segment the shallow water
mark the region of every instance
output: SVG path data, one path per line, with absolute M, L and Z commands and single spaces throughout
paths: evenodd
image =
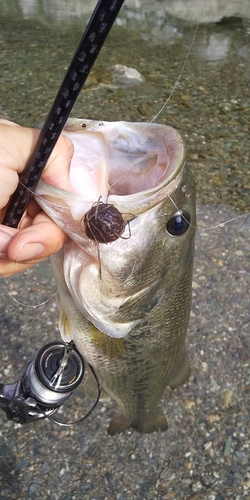
M 249 160 L 250 79 L 250 37 L 248 20 L 236 18 L 225 20 L 218 24 L 200 25 L 191 53 L 177 89 L 167 106 L 156 120 L 161 123 L 167 123 L 177 128 L 185 139 L 188 152 L 188 161 L 195 174 L 197 181 L 198 200 L 204 203 L 222 203 L 240 210 L 250 211 L 249 196 L 250 183 Z M 181 69 L 194 33 L 195 25 L 171 17 L 162 11 L 154 11 L 152 7 L 133 9 L 130 2 L 127 8 L 126 3 L 98 59 L 73 111 L 72 116 L 106 120 L 150 121 L 158 112 L 171 92 Z M 44 10 L 48 2 L 17 2 L 0 0 L 0 7 L 0 76 L 0 114 L 23 125 L 32 126 L 45 120 L 67 68 L 81 37 L 89 14 L 61 18 L 55 7 L 55 17 Z M 135 86 L 112 86 L 110 68 L 117 63 L 137 69 L 145 78 L 145 82 Z M 24 5 L 30 5 L 29 11 L 24 11 Z M 35 6 L 41 6 L 37 13 Z
M 204 499 L 215 500 L 248 498 L 250 493 L 249 444 L 249 345 L 249 293 L 250 285 L 249 262 L 249 217 L 238 219 L 222 228 L 205 230 L 210 226 L 250 211 L 249 202 L 250 38 L 248 19 L 235 18 L 224 20 L 218 24 L 200 25 L 191 53 L 179 84 L 172 98 L 156 121 L 175 126 L 185 139 L 187 147 L 187 160 L 196 177 L 199 209 L 197 244 L 194 280 L 194 295 L 188 340 L 193 373 L 188 384 L 174 392 L 166 391 L 163 406 L 169 421 L 169 429 L 166 434 L 142 436 L 130 431 L 111 440 L 106 434 L 106 427 L 115 410 L 113 403 L 101 404 L 90 420 L 70 430 L 61 430 L 49 422 L 23 427 L 16 426 L 1 415 L 2 427 L 0 441 L 2 498 L 97 499 Z M 183 65 L 196 26 L 170 16 L 163 10 L 155 10 L 153 4 L 127 1 L 103 49 L 73 112 L 73 116 L 105 120 L 151 121 L 168 97 Z M 64 2 L 61 10 L 62 2 L 0 0 L 0 115 L 28 126 L 44 121 L 82 33 L 90 11 L 82 12 L 83 2 Z M 42 345 L 57 338 L 57 311 L 54 299 L 37 310 L 14 303 L 14 299 L 34 306 L 48 299 L 56 291 L 47 262 L 1 283 L 1 381 L 10 382 L 17 379 Z M 132 86 L 114 86 L 110 69 L 116 63 L 136 68 L 145 78 L 145 82 Z M 88 406 L 81 401 L 81 390 L 70 410 L 64 410 L 63 415 L 70 420 L 80 418 Z

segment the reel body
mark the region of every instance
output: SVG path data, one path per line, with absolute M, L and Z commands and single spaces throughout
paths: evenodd
M 83 358 L 77 350 L 73 343 L 55 342 L 51 342 L 40 349 L 35 358 L 28 365 L 20 381 L 10 384 L 0 384 L 0 407 L 5 411 L 7 418 L 21 424 L 29 423 L 42 418 L 47 418 L 61 425 L 73 425 L 60 422 L 51 417 L 81 383 L 83 379 L 85 371 L 85 366 Z M 97 380 L 98 389 L 98 396 L 96 401 L 91 409 L 80 421 L 86 418 L 94 408 L 99 401 L 100 391 L 99 385 Z

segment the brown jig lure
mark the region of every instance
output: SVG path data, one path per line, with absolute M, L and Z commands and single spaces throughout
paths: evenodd
M 116 207 L 112 204 L 105 203 L 98 200 L 90 209 L 84 216 L 83 220 L 84 220 L 85 231 L 88 238 L 98 243 L 109 243 L 114 241 L 121 237 L 124 231 L 127 224 L 127 221 L 124 220 L 122 215 Z

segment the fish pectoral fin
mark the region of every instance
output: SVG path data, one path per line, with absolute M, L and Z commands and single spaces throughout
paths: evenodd
M 64 342 L 69 342 L 74 339 L 72 338 L 74 337 L 73 332 L 70 321 L 69 320 L 63 308 L 61 307 L 60 306 L 59 321 L 59 328 L 61 335 L 62 338 Z
M 131 315 L 131 308 L 136 305 L 137 307 L 140 303 L 140 301 L 144 300 L 148 295 L 151 291 L 153 287 L 153 283 L 152 285 L 148 286 L 126 298 L 121 304 L 119 308 L 119 315 L 122 311 L 123 315 L 126 311 L 129 311 Z M 136 317 L 136 320 L 140 320 L 142 315 L 141 308 L 138 308 L 139 317 Z
M 96 328 L 93 324 L 89 323 L 89 331 L 93 342 L 100 351 L 106 356 L 110 359 L 115 358 L 119 358 L 123 356 L 126 351 L 126 349 L 123 338 L 117 338 L 111 337 L 102 332 Z
M 183 384 L 187 381 L 189 377 L 191 372 L 189 359 L 185 348 L 179 359 L 174 369 L 170 375 L 170 377 L 167 384 L 171 389 L 175 389 Z
M 167 418 L 161 410 L 158 410 L 152 414 L 147 415 L 146 418 L 136 419 L 125 417 L 121 414 L 114 418 L 111 422 L 108 429 L 108 434 L 113 435 L 122 432 L 130 427 L 134 428 L 138 432 L 143 433 L 150 433 L 159 431 L 164 432 L 168 427 Z

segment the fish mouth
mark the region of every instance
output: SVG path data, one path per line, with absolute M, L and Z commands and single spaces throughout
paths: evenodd
M 36 191 L 38 203 L 46 210 L 44 203 L 39 201 L 40 196 L 49 203 L 56 205 L 57 211 L 64 211 L 70 209 L 71 217 L 77 221 L 81 220 L 91 207 L 99 199 L 114 205 L 127 219 L 132 210 L 134 217 L 158 204 L 175 190 L 177 179 L 185 160 L 185 148 L 181 136 L 174 128 L 164 125 L 141 123 L 117 122 L 101 122 L 77 119 L 69 119 L 63 131 L 72 141 L 74 146 L 74 155 L 71 162 L 70 173 L 71 193 L 40 180 Z

